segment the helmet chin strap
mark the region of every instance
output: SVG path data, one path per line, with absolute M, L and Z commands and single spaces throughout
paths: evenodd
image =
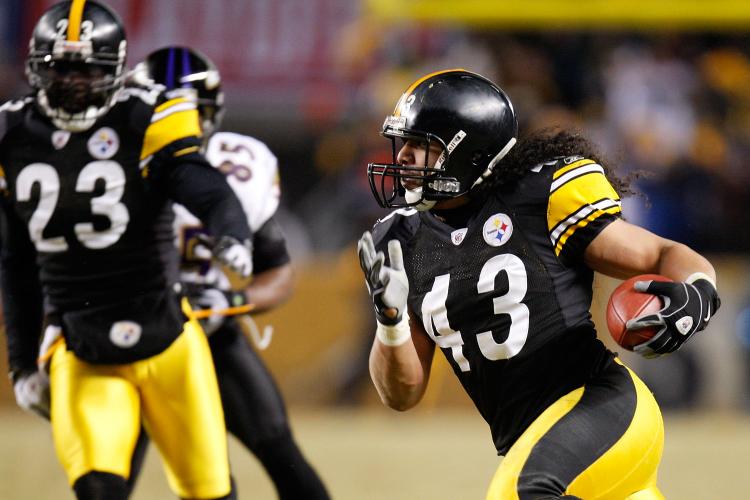
M 116 100 L 117 92 L 111 96 L 103 107 L 90 106 L 84 111 L 79 113 L 71 114 L 60 108 L 52 108 L 49 103 L 45 90 L 40 90 L 37 95 L 37 101 L 41 109 L 57 128 L 71 132 L 82 132 L 91 128 L 101 116 L 103 116 L 112 106 Z
M 433 200 L 424 200 L 422 197 L 422 187 L 411 189 L 405 189 L 405 201 L 411 206 L 418 211 L 426 211 L 431 209 L 437 202 Z

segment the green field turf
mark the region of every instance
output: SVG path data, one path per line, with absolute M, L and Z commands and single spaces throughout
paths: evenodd
M 488 429 L 475 413 L 455 410 L 415 411 L 403 414 L 372 408 L 359 411 L 312 410 L 292 407 L 291 418 L 302 447 L 325 480 L 335 500 L 483 500 L 485 490 L 499 462 L 491 446 Z M 666 419 L 667 442 L 660 472 L 660 485 L 668 500 L 741 500 L 749 498 L 750 420 L 749 416 L 703 413 L 691 415 L 668 415 Z M 4 500 L 52 500 L 73 499 L 54 455 L 49 428 L 42 420 L 5 406 L 0 411 L 0 498 Z M 256 461 L 233 441 L 230 451 L 241 499 L 275 499 L 273 489 Z M 152 449 L 133 499 L 146 500 L 173 498 L 166 485 L 156 452 Z

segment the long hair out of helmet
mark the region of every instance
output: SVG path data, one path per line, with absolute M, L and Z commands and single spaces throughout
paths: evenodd
M 155 51 L 148 55 L 145 60 L 137 65 L 134 71 L 141 78 L 145 78 L 166 87 L 168 95 L 191 94 L 196 103 L 201 120 L 203 135 L 206 140 L 218 129 L 224 114 L 224 98 L 221 86 L 221 78 L 218 69 L 210 59 L 195 49 L 178 46 L 168 46 Z
M 119 89 L 123 86 L 127 44 L 124 28 L 119 16 L 107 6 L 94 1 L 72 0 L 55 4 L 40 17 L 32 33 L 26 65 L 26 75 L 29 83 L 37 92 L 37 103 L 42 112 L 50 118 L 54 125 L 62 129 L 75 132 L 87 130 L 114 105 Z
M 429 74 L 415 81 L 401 96 L 392 115 L 386 117 L 381 134 L 392 141 L 393 163 L 372 163 L 368 165 L 368 176 L 373 195 L 382 207 L 414 207 L 422 210 L 431 208 L 436 202 L 465 195 L 490 175 L 497 164 L 515 144 L 517 135 L 517 122 L 512 103 L 503 90 L 483 76 L 461 69 L 453 69 Z M 428 149 L 436 143 L 441 151 L 433 166 L 429 166 L 429 154 L 422 165 L 400 165 L 397 159 L 397 140 L 418 142 Z M 403 181 L 418 180 L 421 187 L 406 190 Z

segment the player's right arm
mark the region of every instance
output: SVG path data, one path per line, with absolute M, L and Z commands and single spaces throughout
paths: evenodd
M 388 240 L 388 265 L 383 251 L 376 251 L 372 233 L 366 232 L 357 244 L 360 262 L 374 307 L 377 323 L 376 333 L 369 361 L 371 377 L 383 403 L 389 407 L 401 411 L 408 410 L 420 401 L 427 387 L 434 350 L 434 345 L 418 321 L 411 321 L 407 306 L 409 285 L 404 265 L 400 240 L 394 239 Z
M 21 376 L 36 371 L 38 350 L 43 318 L 43 303 L 41 287 L 35 258 L 36 252 L 25 225 L 16 215 L 5 199 L 0 202 L 0 280 L 2 284 L 2 299 L 7 340 L 9 369 L 14 382 Z
M 434 342 L 430 339 L 422 326 L 417 320 L 411 319 L 409 323 L 410 329 L 410 338 L 402 344 L 395 346 L 385 345 L 381 339 L 376 336 L 371 349 L 369 361 L 370 376 L 383 404 L 391 408 L 402 412 L 415 406 L 423 397 L 429 380 L 430 370 L 435 348 Z

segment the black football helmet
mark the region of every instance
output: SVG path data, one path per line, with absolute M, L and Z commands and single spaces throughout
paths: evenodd
M 429 74 L 414 82 L 399 99 L 393 114 L 386 118 L 381 134 L 392 141 L 393 159 L 391 164 L 368 164 L 368 177 L 373 194 L 382 207 L 412 207 L 422 210 L 429 209 L 438 201 L 462 196 L 482 182 L 517 141 L 517 121 L 511 101 L 502 89 L 483 76 L 460 69 L 453 69 Z M 442 150 L 434 166 L 428 168 L 429 154 L 422 166 L 399 165 L 397 139 L 403 141 L 414 140 L 429 146 L 436 142 Z M 421 188 L 405 190 L 402 180 L 407 179 L 419 180 Z
M 137 82 L 146 79 L 166 87 L 168 96 L 183 93 L 192 89 L 193 97 L 196 101 L 200 118 L 204 138 L 208 139 L 218 128 L 223 117 L 224 111 L 224 98 L 221 86 L 221 79 L 219 71 L 210 59 L 195 49 L 177 46 L 170 46 L 155 51 L 148 55 L 144 61 L 138 64 L 134 70 Z
M 73 0 L 59 3 L 51 7 L 41 16 L 32 33 L 26 65 L 26 75 L 29 83 L 37 92 L 37 102 L 40 108 L 52 121 L 59 128 L 75 132 L 83 131 L 89 128 L 115 104 L 117 91 L 123 86 L 127 46 L 126 37 L 122 22 L 117 14 L 107 6 L 93 1 Z

